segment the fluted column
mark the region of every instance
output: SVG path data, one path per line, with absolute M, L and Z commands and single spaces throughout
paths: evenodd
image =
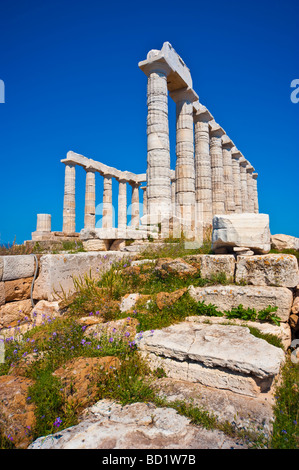
M 103 194 L 103 209 L 102 228 L 111 228 L 113 225 L 113 216 L 112 195 L 112 176 L 108 175 L 104 175 Z
M 95 229 L 95 170 L 91 168 L 86 168 L 86 181 L 85 202 L 85 206 L 84 227 L 86 228 Z
M 232 161 L 233 181 L 234 191 L 235 213 L 242 213 L 242 199 L 241 186 L 240 165 L 239 160 L 242 156 L 240 152 L 234 147 L 232 150 Z
M 171 207 L 170 168 L 170 153 L 169 134 L 168 111 L 168 97 L 167 76 L 169 70 L 166 64 L 157 63 L 153 63 L 148 65 L 145 71 L 148 77 L 147 92 L 147 104 L 148 108 L 147 123 L 147 196 L 148 214 L 145 220 L 149 223 L 157 223 L 161 221 L 161 218 L 169 216 Z
M 233 142 L 225 135 L 222 138 L 223 165 L 224 179 L 225 206 L 225 212 L 228 214 L 235 213 L 234 188 L 233 174 L 232 163 L 232 155 L 231 151 L 234 146 Z
M 212 183 L 211 166 L 210 145 L 209 122 L 213 118 L 206 109 L 205 112 L 198 112 L 194 114 L 195 144 L 195 192 L 196 206 L 201 209 L 202 219 L 205 224 L 211 224 L 213 216 L 212 211 Z
M 193 107 L 192 102 L 198 98 L 192 89 L 184 88 L 170 94 L 176 103 L 176 165 L 175 169 L 176 187 L 176 208 L 177 214 L 183 221 L 185 227 L 184 231 L 186 236 L 191 236 L 195 226 L 195 173 L 194 150 L 194 136 L 193 113 Z
M 141 188 L 143 192 L 143 215 L 146 215 L 147 213 L 147 188 L 148 187 L 145 186 L 141 187 Z
M 71 233 L 75 232 L 75 165 L 73 164 L 65 163 L 65 177 L 64 196 L 63 219 L 63 233 Z
M 259 213 L 258 193 L 257 185 L 257 181 L 258 173 L 254 173 L 252 174 L 253 182 L 253 190 L 254 208 L 254 213 Z
M 213 215 L 218 214 L 225 214 L 225 209 L 224 176 L 223 164 L 222 145 L 222 141 L 221 139 L 224 134 L 223 129 L 219 126 L 215 126 L 211 128 L 210 135 L 210 151 L 211 161 L 212 183 L 212 205 Z
M 244 213 L 248 212 L 248 199 L 247 178 L 247 171 L 246 173 L 247 162 L 243 156 L 239 159 L 240 167 L 241 188 L 242 202 L 242 213 Z
M 138 183 L 134 183 L 136 184 L 131 184 L 132 189 L 131 210 L 131 227 L 134 228 L 139 227 L 139 220 L 140 216 L 139 211 L 139 188 L 140 184 Z
M 253 213 L 254 213 L 254 200 L 253 187 L 253 183 L 252 174 L 254 170 L 254 168 L 249 164 L 246 169 L 247 177 L 247 184 L 248 204 L 248 212 Z
M 126 229 L 127 225 L 127 182 L 124 180 L 119 180 L 118 204 L 118 228 L 121 229 Z

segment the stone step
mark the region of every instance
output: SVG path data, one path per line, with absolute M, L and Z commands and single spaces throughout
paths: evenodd
M 160 367 L 164 369 L 168 377 L 194 382 L 198 382 L 204 385 L 216 388 L 229 390 L 244 395 L 255 397 L 270 391 L 274 379 L 279 373 L 285 358 L 284 353 L 281 349 L 269 344 L 265 341 L 250 334 L 249 328 L 234 325 L 201 324 L 194 322 L 187 321 L 155 331 L 147 331 L 141 335 L 136 335 L 136 342 L 143 356 L 148 359 L 150 366 L 154 369 Z

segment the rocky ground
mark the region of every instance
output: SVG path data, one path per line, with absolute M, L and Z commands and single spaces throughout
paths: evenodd
M 8 341 L 11 359 L 2 366 L 0 378 L 0 420 L 2 440 L 6 446 L 13 445 L 19 448 L 104 448 L 108 449 L 121 448 L 172 448 L 201 449 L 248 448 L 255 442 L 271 437 L 275 385 L 285 360 L 285 353 L 292 339 L 290 315 L 297 316 L 296 304 L 297 294 L 296 287 L 286 287 L 281 271 L 280 260 L 275 259 L 277 277 L 282 285 L 270 285 L 267 281 L 272 275 L 263 257 L 258 268 L 260 285 L 235 283 L 230 274 L 235 272 L 231 256 L 208 259 L 190 257 L 172 259 L 168 258 L 140 259 L 111 268 L 101 284 L 90 280 L 90 285 L 82 285 L 71 297 L 50 302 L 41 300 L 30 313 L 32 323 L 24 322 L 2 331 Z M 149 366 L 146 377 L 151 376 L 150 387 L 156 398 L 139 400 L 137 391 L 126 402 L 108 390 L 116 375 L 121 388 L 124 357 L 129 361 L 138 354 Z M 53 381 L 58 380 L 62 403 L 55 409 L 66 414 L 56 417 L 51 426 L 44 435 L 35 431 L 43 416 L 38 400 L 30 395 L 44 371 Z M 76 344 L 70 329 L 61 350 L 54 352 L 57 336 L 62 336 L 55 322 L 68 320 L 74 322 L 81 336 Z M 289 262 L 292 283 L 296 281 L 296 269 L 291 258 Z M 232 310 L 242 304 L 244 308 L 241 315 L 233 317 Z M 116 348 L 116 338 L 122 338 L 121 347 L 126 351 L 125 355 Z M 274 313 L 264 313 L 269 304 L 278 308 Z M 127 376 L 126 386 L 130 388 L 134 380 Z M 76 419 L 67 421 L 66 416 L 70 416 L 70 407 Z M 218 265 L 211 268 L 205 265 L 208 261 Z M 260 311 L 266 316 L 262 322 L 258 317 Z M 103 393 L 102 383 L 108 384 Z M 252 268 L 246 274 L 252 277 Z M 243 265 L 250 262 L 248 256 Z M 48 407 L 55 406 L 49 401 Z

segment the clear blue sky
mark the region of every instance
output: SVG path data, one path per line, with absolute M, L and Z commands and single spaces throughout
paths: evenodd
M 0 242 L 12 242 L 15 236 L 18 243 L 31 238 L 31 233 L 36 228 L 36 213 L 52 213 L 52 230 L 62 230 L 64 166 L 60 161 L 69 149 L 121 169 L 141 173 L 146 171 L 146 77 L 137 66 L 151 48 L 160 49 L 164 41 L 169 41 L 190 68 L 195 89 L 200 99 L 258 172 L 260 212 L 269 213 L 271 233 L 286 233 L 299 237 L 298 206 L 299 106 L 290 101 L 291 81 L 299 78 L 298 58 L 299 46 L 299 0 L 222 1 L 214 0 L 133 2 L 129 1 L 9 0 L 2 0 L 0 16 L 0 78 L 5 82 L 6 102 L 0 105 L 1 208 L 0 213 Z M 84 197 L 84 170 L 77 171 L 77 231 L 83 227 Z M 175 163 L 175 107 L 169 100 L 172 169 Z M 102 184 L 100 175 L 97 179 L 97 204 L 102 200 Z

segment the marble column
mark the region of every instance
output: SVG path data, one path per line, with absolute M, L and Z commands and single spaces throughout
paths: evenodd
M 211 224 L 213 216 L 212 211 L 212 186 L 211 165 L 210 146 L 209 125 L 209 121 L 213 119 L 208 110 L 203 111 L 197 111 L 194 115 L 195 143 L 195 192 L 196 206 L 201 209 L 200 211 L 202 215 L 202 220 L 204 224 Z
M 65 177 L 64 196 L 63 219 L 63 232 L 68 234 L 70 233 L 74 233 L 76 229 L 75 224 L 75 165 L 70 163 L 65 163 Z
M 223 135 L 222 140 L 223 165 L 224 178 L 224 182 L 225 204 L 225 213 L 229 214 L 235 213 L 234 186 L 233 174 L 232 163 L 232 155 L 231 151 L 234 146 L 233 142 L 229 139 L 227 135 Z
M 210 133 L 210 154 L 211 158 L 212 192 L 212 204 L 213 216 L 216 214 L 225 214 L 225 208 L 224 177 L 223 163 L 222 146 L 222 137 L 225 133 L 221 127 L 215 123 L 211 128 Z
M 233 177 L 234 195 L 235 209 L 235 213 L 241 213 L 242 211 L 242 199 L 241 186 L 240 165 L 239 160 L 242 156 L 240 152 L 234 147 L 232 150 L 232 163 Z
M 167 76 L 169 69 L 166 64 L 158 63 L 151 63 L 144 70 L 148 77 L 147 92 L 147 104 L 148 108 L 147 123 L 147 200 L 148 208 L 147 215 L 145 219 L 146 223 L 154 224 L 160 222 L 163 217 L 169 216 L 171 209 L 170 165 L 169 123 L 168 122 L 168 97 Z
M 258 173 L 254 173 L 252 174 L 253 182 L 253 189 L 254 207 L 254 213 L 259 213 L 258 193 L 257 185 L 257 181 Z
M 139 211 L 139 191 L 140 183 L 132 183 L 131 185 L 132 189 L 131 210 L 131 227 L 134 228 L 139 227 L 139 220 L 140 216 Z
M 141 187 L 141 188 L 143 192 L 143 215 L 146 215 L 147 213 L 147 188 L 148 187 L 145 186 Z
M 248 212 L 253 213 L 254 213 L 254 202 L 253 183 L 252 174 L 254 170 L 254 169 L 249 163 L 246 169 L 247 177 L 247 184 L 248 204 Z
M 118 204 L 118 228 L 121 229 L 126 229 L 127 225 L 127 184 L 126 180 L 119 180 Z
M 93 229 L 95 228 L 95 199 L 96 201 L 95 192 L 95 170 L 92 168 L 86 168 L 86 180 L 85 203 L 85 209 L 84 224 L 84 228 L 88 228 Z
M 103 192 L 103 211 L 102 224 L 102 228 L 112 228 L 113 224 L 113 216 L 112 195 L 112 176 L 110 175 L 104 175 Z
M 195 226 L 195 172 L 194 147 L 193 101 L 198 99 L 197 95 L 190 88 L 184 88 L 170 93 L 170 95 L 176 103 L 176 165 L 175 169 L 176 187 L 176 208 L 177 216 L 181 219 L 185 227 L 183 230 L 186 236 L 192 237 Z
M 247 163 L 246 159 L 242 156 L 239 160 L 240 166 L 241 190 L 242 202 L 242 213 L 244 213 L 248 212 L 248 199 L 247 178 L 247 173 L 246 171 Z
M 51 214 L 37 214 L 37 221 L 36 232 L 51 232 Z

